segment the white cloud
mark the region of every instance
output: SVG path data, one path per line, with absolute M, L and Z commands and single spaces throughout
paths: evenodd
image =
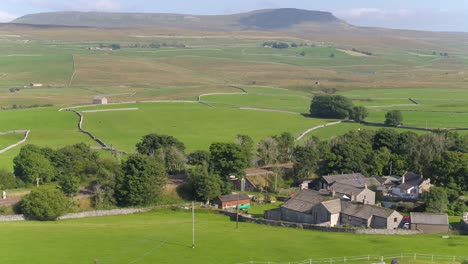
M 6 12 L 0 11 L 0 22 L 9 22 L 13 20 L 19 16 L 17 16 Z

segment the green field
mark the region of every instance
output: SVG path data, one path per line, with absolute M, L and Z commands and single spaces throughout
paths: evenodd
M 79 132 L 77 128 L 78 118 L 73 112 L 60 112 L 55 108 L 41 108 L 39 109 L 30 109 L 16 110 L 0 111 L 0 122 L 2 131 L 19 130 L 31 130 L 29 137 L 26 143 L 35 144 L 42 146 L 54 147 L 54 148 L 76 143 L 83 142 L 90 145 L 96 144 L 87 136 Z M 0 169 L 5 168 L 11 171 L 13 158 L 19 153 L 18 147 L 0 155 Z
M 5 148 L 23 139 L 24 135 L 23 133 L 16 133 L 12 134 L 0 135 L 0 150 Z
M 439 235 L 390 236 L 368 235 L 359 235 L 343 233 L 331 233 L 240 223 L 239 229 L 225 216 L 202 212 L 196 212 L 195 249 L 191 248 L 192 239 L 191 234 L 192 226 L 190 212 L 162 210 L 154 212 L 124 216 L 102 217 L 54 222 L 18 222 L 2 223 L 0 230 L 2 254 L 0 256 L 0 263 L 92 263 L 96 260 L 100 263 L 238 263 L 249 263 L 249 261 L 276 262 L 286 263 L 311 259 L 349 256 L 384 255 L 394 255 L 398 256 L 402 253 L 413 253 L 458 256 L 467 255 L 468 237 L 452 235 L 450 239 L 444 239 Z M 434 263 L 429 261 L 415 262 L 411 260 L 399 259 L 400 263 Z M 372 263 L 366 261 L 360 263 Z
M 332 121 L 305 117 L 299 114 L 250 110 L 244 110 L 235 108 L 217 107 L 209 107 L 201 104 L 191 103 L 140 103 L 127 105 L 111 106 L 115 108 L 136 107 L 139 111 L 127 111 L 84 113 L 85 118 L 84 127 L 106 142 L 122 150 L 133 151 L 137 142 L 145 135 L 149 133 L 156 133 L 172 135 L 185 143 L 188 152 L 199 149 L 207 149 L 212 142 L 233 142 L 237 134 L 246 134 L 252 137 L 255 141 L 287 131 L 297 136 L 309 128 Z

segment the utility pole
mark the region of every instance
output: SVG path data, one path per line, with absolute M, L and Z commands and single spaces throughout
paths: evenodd
M 196 248 L 195 247 L 195 218 L 194 203 L 192 200 L 192 249 Z
M 237 195 L 237 199 L 236 214 L 236 229 L 238 229 L 239 215 L 239 207 L 240 191 Z

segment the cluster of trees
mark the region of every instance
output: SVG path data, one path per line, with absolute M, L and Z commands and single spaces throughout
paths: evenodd
M 352 51 L 355 52 L 371 56 L 373 55 L 373 53 L 369 51 L 359 50 L 355 48 L 352 48 Z
M 362 106 L 354 106 L 352 102 L 349 98 L 339 95 L 318 95 L 313 97 L 310 107 L 310 114 L 312 117 L 325 118 L 333 118 L 342 119 L 349 118 L 354 120 L 357 122 L 361 122 L 368 116 L 368 112 L 366 108 Z
M 344 119 L 348 118 L 357 122 L 363 122 L 368 115 L 368 111 L 365 107 L 361 106 L 354 106 L 352 101 L 348 98 L 344 96 L 340 95 L 333 95 L 327 94 L 325 95 L 318 95 L 314 97 L 311 103 L 310 108 L 310 114 L 312 117 L 325 118 L 329 118 Z M 402 125 L 403 117 L 401 111 L 397 110 L 391 110 L 385 115 L 385 119 L 384 124 L 390 126 L 397 126 Z
M 263 43 L 263 47 L 268 47 L 278 49 L 286 49 L 290 47 L 291 46 L 287 43 L 283 42 L 278 42 L 275 41 L 271 42 L 265 42 Z
M 436 56 L 437 55 L 444 57 L 448 57 L 450 55 L 446 52 L 439 52 L 433 51 L 433 53 L 432 54 Z
M 165 42 L 161 43 L 155 42 L 151 42 L 153 43 L 145 44 L 138 43 L 130 44 L 127 46 L 130 48 L 150 48 L 155 49 L 167 47 L 182 48 L 186 48 L 186 45 L 182 43 L 167 43 Z
M 267 47 L 279 49 L 286 49 L 290 47 L 292 48 L 305 47 L 309 46 L 313 47 L 316 45 L 312 44 L 310 45 L 306 43 L 296 43 L 294 42 L 290 44 L 284 42 L 272 41 L 268 41 L 270 42 L 265 42 L 261 45 L 264 47 Z M 304 55 L 301 56 L 305 56 L 305 53 Z

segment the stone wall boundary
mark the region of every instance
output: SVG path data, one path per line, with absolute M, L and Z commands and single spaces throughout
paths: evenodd
M 1 132 L 0 135 L 12 134 L 19 133 L 23 133 L 25 134 L 23 139 L 18 142 L 7 147 L 1 150 L 0 149 L 0 154 L 4 153 L 11 149 L 16 147 L 24 143 L 28 139 L 30 132 L 30 130 L 15 130 L 13 131 Z
M 97 217 L 108 216 L 125 215 L 148 212 L 156 209 L 169 208 L 189 208 L 189 206 L 185 204 L 180 204 L 176 205 L 165 205 L 148 207 L 140 208 L 123 208 L 107 210 L 99 210 L 89 211 L 74 213 L 69 213 L 64 215 L 57 218 L 57 220 L 76 219 L 84 218 Z M 0 222 L 4 222 L 23 221 L 28 220 L 23 214 L 19 214 L 17 215 L 0 215 Z

